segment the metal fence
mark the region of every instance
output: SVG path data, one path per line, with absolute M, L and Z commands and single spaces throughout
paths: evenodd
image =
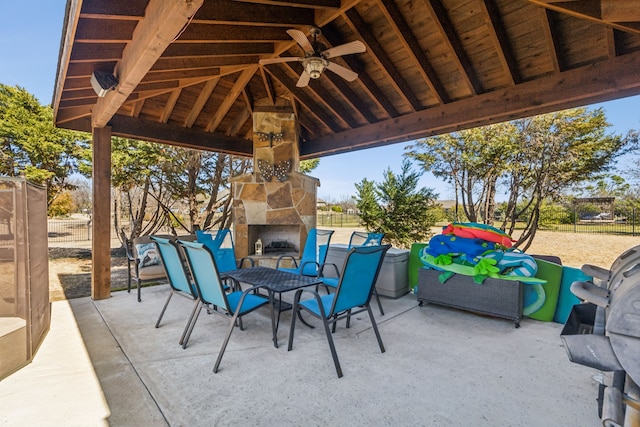
M 582 211 L 578 209 L 574 209 L 552 215 L 543 215 L 539 224 L 539 229 L 544 230 L 574 233 L 603 234 L 626 235 L 635 236 L 640 233 L 640 220 L 637 209 L 633 208 L 625 209 L 616 208 L 613 212 L 604 212 Z
M 48 238 L 50 242 L 68 242 L 87 241 L 91 240 L 91 220 L 70 220 L 48 219 Z

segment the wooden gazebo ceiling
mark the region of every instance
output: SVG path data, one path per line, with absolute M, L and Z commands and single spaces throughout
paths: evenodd
M 109 124 L 114 135 L 164 142 L 246 156 L 252 156 L 252 111 L 287 100 L 297 113 L 301 129 L 300 152 L 303 159 L 386 144 L 622 97 L 640 94 L 640 0 L 360 0 L 69 0 L 53 102 L 56 126 L 86 131 Z M 313 25 L 322 29 L 321 41 L 329 47 L 360 39 L 366 46 L 366 53 L 335 58 L 335 62 L 360 74 L 351 84 L 329 71 L 303 89 L 295 86 L 303 67 L 297 62 L 259 66 L 259 58 L 303 55 L 302 50 L 285 31 L 292 27 L 308 34 Z M 121 83 L 103 98 L 98 98 L 89 84 L 93 70 L 114 72 Z

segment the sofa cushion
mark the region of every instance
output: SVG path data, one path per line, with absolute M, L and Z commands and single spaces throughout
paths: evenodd
M 166 277 L 162 264 L 155 264 L 148 266 L 139 268 L 138 273 L 140 281 L 141 280 L 161 279 Z

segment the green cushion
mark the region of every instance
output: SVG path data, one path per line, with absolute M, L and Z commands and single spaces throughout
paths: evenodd
M 539 259 L 535 259 L 539 269 L 535 277 L 546 280 L 546 283 L 542 285 L 545 295 L 545 300 L 540 309 L 528 315 L 528 317 L 538 320 L 545 321 L 553 321 L 558 299 L 563 270 L 561 265 L 543 260 Z
M 424 266 L 423 265 L 420 259 L 420 250 L 426 246 L 428 246 L 428 243 L 412 243 L 410 251 L 408 265 L 408 276 L 409 288 L 414 289 L 418 282 L 419 269 Z

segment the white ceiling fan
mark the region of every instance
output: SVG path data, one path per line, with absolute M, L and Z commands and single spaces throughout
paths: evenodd
M 365 45 L 360 41 L 352 41 L 329 49 L 317 40 L 321 32 L 318 28 L 312 26 L 311 33 L 313 40 L 309 41 L 306 36 L 302 31 L 294 29 L 287 30 L 288 34 L 301 46 L 305 53 L 304 57 L 283 57 L 266 59 L 262 59 L 258 62 L 263 65 L 269 64 L 298 61 L 302 63 L 305 71 L 301 75 L 296 85 L 298 87 L 306 87 L 311 78 L 318 79 L 324 70 L 327 69 L 335 73 L 348 81 L 354 81 L 357 77 L 357 73 L 333 62 L 328 61 L 328 59 L 350 54 L 361 53 L 366 51 Z

